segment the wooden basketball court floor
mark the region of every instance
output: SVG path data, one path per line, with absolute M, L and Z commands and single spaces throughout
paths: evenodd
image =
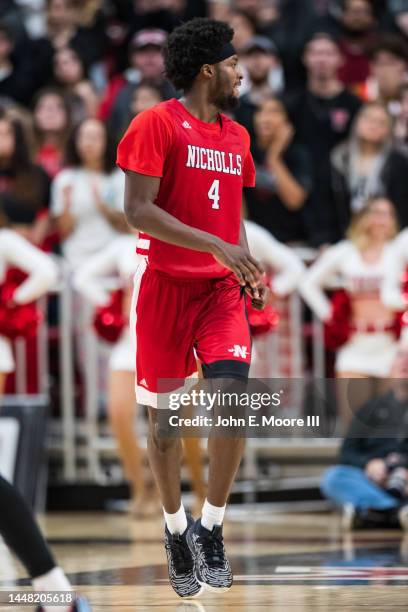
M 173 592 L 167 583 L 162 520 L 142 521 L 115 514 L 49 514 L 40 521 L 60 564 L 64 568 L 76 590 L 88 596 L 95 612 L 221 612 L 225 611 L 252 612 L 270 611 L 277 612 L 340 612 L 367 609 L 371 611 L 408 611 L 408 537 L 397 531 L 369 531 L 344 534 L 339 515 L 318 513 L 288 514 L 261 510 L 259 506 L 232 510 L 225 528 L 225 540 L 236 578 L 231 591 L 219 595 L 205 594 L 198 599 L 181 600 Z M 0 590 L 18 586 L 25 588 L 29 583 L 22 568 L 9 553 L 4 545 L 0 543 Z M 0 611 L 13 612 L 20 608 L 2 606 Z

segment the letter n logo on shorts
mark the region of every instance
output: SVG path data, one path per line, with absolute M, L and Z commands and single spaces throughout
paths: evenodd
M 248 348 L 245 346 L 238 345 L 234 345 L 233 348 L 229 349 L 228 348 L 228 352 L 233 353 L 234 357 L 245 359 L 247 358 L 248 352 Z

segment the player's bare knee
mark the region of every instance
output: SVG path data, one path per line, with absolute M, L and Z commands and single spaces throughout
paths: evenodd
M 149 435 L 149 440 L 151 445 L 155 451 L 161 454 L 166 454 L 176 448 L 180 443 L 178 438 L 172 437 L 167 437 L 164 431 L 161 431 L 157 422 L 153 424 L 151 423 Z

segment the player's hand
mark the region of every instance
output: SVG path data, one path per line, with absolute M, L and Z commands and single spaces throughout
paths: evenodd
M 248 285 L 255 289 L 261 282 L 262 276 L 264 272 L 260 263 L 255 260 L 247 251 L 240 246 L 231 244 L 220 240 L 218 240 L 211 251 L 217 261 L 232 271 L 237 277 L 242 286 Z
M 247 292 L 250 296 L 252 305 L 255 309 L 261 311 L 270 303 L 271 297 L 271 292 L 268 286 L 262 282 L 256 287 L 247 287 Z

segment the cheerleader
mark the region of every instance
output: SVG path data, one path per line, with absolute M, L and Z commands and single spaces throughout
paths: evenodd
M 31 302 L 37 299 L 56 284 L 58 275 L 58 268 L 51 258 L 14 231 L 5 227 L 6 222 L 0 213 L 0 284 L 4 284 L 8 267 L 17 268 L 27 274 L 28 276 L 15 290 L 7 304 L 0 303 L 1 309 L 8 308 L 12 312 L 17 313 L 17 307 Z M 0 335 L 0 394 L 3 393 L 7 374 L 14 372 L 15 366 L 11 343 L 6 335 Z M 0 334 L 7 331 L 0 328 Z
M 131 488 L 133 513 L 138 516 L 144 516 L 152 512 L 152 506 L 158 506 L 143 474 L 143 466 L 142 455 L 134 433 L 134 383 L 135 357 L 129 325 L 125 325 L 119 338 L 113 347 L 109 361 L 108 398 L 108 407 L 110 423 L 118 444 L 118 449 L 125 473 Z M 130 311 L 133 280 L 136 271 L 143 261 L 143 257 L 136 252 L 138 241 L 137 235 L 131 233 L 121 235 L 110 243 L 107 247 L 92 257 L 78 269 L 73 278 L 73 284 L 82 296 L 96 307 L 102 307 L 109 304 L 111 296 L 110 291 L 103 286 L 102 279 L 110 276 L 119 275 L 121 287 L 123 291 L 122 312 L 126 318 Z
M 305 300 L 316 315 L 327 324 L 342 326 L 347 329 L 343 345 L 336 351 L 335 370 L 337 378 L 369 378 L 380 379 L 388 376 L 396 353 L 395 318 L 394 313 L 381 302 L 380 295 L 381 284 L 385 273 L 385 261 L 390 248 L 389 242 L 396 235 L 397 225 L 394 207 L 390 201 L 381 197 L 368 199 L 360 212 L 355 215 L 347 233 L 347 239 L 326 249 L 305 274 L 300 285 L 300 291 Z M 334 286 L 344 288 L 347 294 L 349 315 L 348 320 L 340 322 L 331 302 L 322 290 Z

